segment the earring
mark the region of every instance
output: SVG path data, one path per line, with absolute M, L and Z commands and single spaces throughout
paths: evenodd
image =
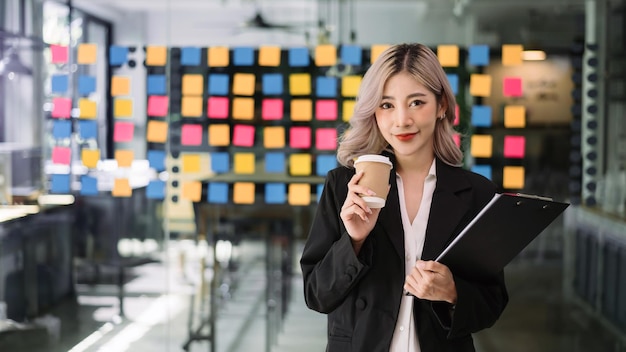
M 438 118 L 441 120 L 445 119 L 446 116 L 445 112 L 443 115 Z

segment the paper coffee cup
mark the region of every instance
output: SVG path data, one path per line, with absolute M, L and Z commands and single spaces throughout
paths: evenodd
M 390 172 L 392 168 L 392 164 L 389 158 L 381 155 L 369 154 L 358 157 L 353 164 L 357 172 L 363 171 L 363 175 L 359 181 L 359 184 L 367 187 L 376 193 L 376 196 L 360 195 L 365 201 L 370 208 L 381 208 L 385 206 L 387 196 L 389 189 L 389 182 Z

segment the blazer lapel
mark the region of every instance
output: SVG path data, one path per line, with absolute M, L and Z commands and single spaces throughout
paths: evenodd
M 386 204 L 379 215 L 379 223 L 382 230 L 386 233 L 393 245 L 399 257 L 404 258 L 404 233 L 399 204 L 399 199 L 396 179 L 395 166 L 390 175 L 390 180 L 389 180 L 391 187 L 387 199 Z

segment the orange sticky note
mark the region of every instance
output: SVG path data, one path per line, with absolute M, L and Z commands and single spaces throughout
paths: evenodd
M 520 166 L 505 166 L 503 169 L 503 188 L 508 189 L 523 189 L 524 187 L 525 171 L 524 167 Z
M 234 167 L 233 169 L 235 174 L 254 174 L 255 170 L 255 153 L 235 153 L 233 161 L 234 161 Z
M 233 84 L 232 91 L 234 95 L 253 96 L 255 89 L 255 75 L 250 73 L 235 73 L 233 79 Z
M 230 146 L 230 126 L 227 124 L 210 124 L 208 127 L 208 144 L 211 146 Z
M 254 98 L 233 98 L 232 117 L 233 119 L 246 120 L 252 120 L 254 117 Z
M 98 149 L 86 149 L 86 148 L 81 150 L 81 159 L 84 166 L 88 168 L 97 168 L 97 165 L 100 159 L 100 150 Z
M 311 175 L 312 169 L 312 159 L 310 154 L 306 154 L 302 153 L 303 154 L 291 154 L 289 158 L 289 167 L 290 175 L 295 176 L 304 176 Z
M 446 67 L 459 67 L 459 47 L 456 45 L 439 45 L 437 48 L 437 55 L 441 66 Z
M 154 143 L 164 143 L 167 141 L 168 131 L 168 126 L 167 122 L 162 121 L 150 120 L 147 124 L 147 141 Z
M 131 197 L 132 195 L 132 189 L 128 178 L 116 178 L 114 181 L 114 185 L 111 193 L 113 197 Z
M 478 158 L 488 158 L 492 156 L 493 142 L 493 137 L 490 135 L 473 135 L 471 138 L 471 155 Z
M 280 126 L 273 126 L 269 127 L 265 127 L 263 131 L 263 135 L 264 147 L 269 149 L 274 148 L 284 148 L 285 144 L 285 131 L 284 127 Z
M 207 65 L 211 67 L 227 67 L 229 64 L 229 47 L 212 47 L 208 48 L 207 53 Z
M 164 46 L 146 46 L 146 66 L 165 66 L 167 62 L 167 48 Z
M 110 90 L 111 92 L 111 96 L 125 96 L 130 95 L 130 78 L 123 76 L 113 76 L 111 79 L 111 86 Z
M 345 122 L 349 121 L 349 120 L 352 116 L 354 112 L 354 108 L 356 103 L 356 101 L 352 100 L 344 100 L 342 106 L 342 120 Z
M 189 95 L 200 96 L 203 94 L 204 82 L 203 75 L 199 74 L 184 74 L 182 77 L 182 96 Z
M 293 183 L 288 185 L 288 203 L 291 205 L 296 205 L 305 206 L 310 204 L 311 200 L 311 188 L 310 184 L 305 184 Z
M 386 50 L 391 46 L 389 45 L 377 44 L 379 45 L 372 45 L 371 50 L 371 57 L 370 62 L 373 64 L 378 57 Z
M 346 76 L 342 78 L 342 83 L 341 92 L 342 96 L 347 97 L 355 97 L 358 95 L 358 91 L 362 80 L 362 76 Z
M 312 101 L 309 99 L 292 99 L 291 102 L 291 121 L 312 121 Z
M 115 160 L 117 161 L 118 167 L 131 167 L 132 162 L 134 159 L 134 152 L 131 150 L 121 150 L 121 149 L 115 151 Z
M 123 117 L 132 117 L 133 113 L 133 100 L 131 99 L 125 99 L 117 98 L 114 102 L 114 116 L 118 118 Z
M 182 190 L 181 197 L 186 200 L 194 202 L 198 202 L 201 200 L 202 192 L 202 183 L 199 181 L 183 181 L 182 184 Z
M 260 46 L 259 49 L 259 57 L 258 61 L 260 66 L 279 66 L 281 57 L 281 51 L 280 47 L 276 46 Z
M 482 74 L 471 74 L 470 79 L 470 93 L 472 96 L 487 97 L 491 95 L 492 78 L 490 75 Z
M 526 119 L 525 120 L 526 110 L 526 106 L 509 105 L 504 107 L 504 126 L 507 128 L 524 128 Z
M 182 163 L 181 171 L 184 173 L 195 173 L 200 172 L 201 168 L 200 165 L 201 159 L 200 154 L 182 154 L 181 159 L 181 165 Z
M 203 96 L 183 96 L 181 100 L 181 116 L 186 117 L 203 117 Z
M 316 66 L 334 66 L 337 62 L 337 49 L 335 45 L 331 44 L 324 44 L 318 45 L 315 49 L 315 62 Z
M 233 202 L 236 204 L 253 204 L 255 200 L 255 184 L 251 182 L 236 182 L 233 186 Z
M 289 82 L 290 94 L 295 95 L 311 95 L 311 79 L 310 74 L 304 73 L 296 73 L 294 74 L 290 74 L 289 78 Z
M 82 43 L 78 45 L 77 52 L 77 64 L 93 64 L 96 62 L 97 52 L 97 45 L 89 43 Z
M 97 112 L 97 106 L 95 101 L 90 100 L 86 98 L 80 98 L 78 104 L 79 110 L 80 112 L 79 117 L 85 119 L 92 119 L 96 118 Z
M 506 44 L 502 46 L 502 62 L 503 66 L 514 66 L 522 64 L 522 58 L 523 46 L 514 44 Z

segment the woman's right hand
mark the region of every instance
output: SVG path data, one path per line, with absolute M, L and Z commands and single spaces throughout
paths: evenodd
M 361 178 L 364 172 L 359 172 L 352 177 L 348 184 L 348 191 L 347 196 L 341 209 L 340 216 L 349 235 L 355 245 L 359 248 L 362 243 L 367 237 L 373 228 L 380 212 L 380 209 L 371 209 L 359 195 L 362 194 L 375 195 L 375 193 L 367 187 L 359 185 L 358 182 Z

